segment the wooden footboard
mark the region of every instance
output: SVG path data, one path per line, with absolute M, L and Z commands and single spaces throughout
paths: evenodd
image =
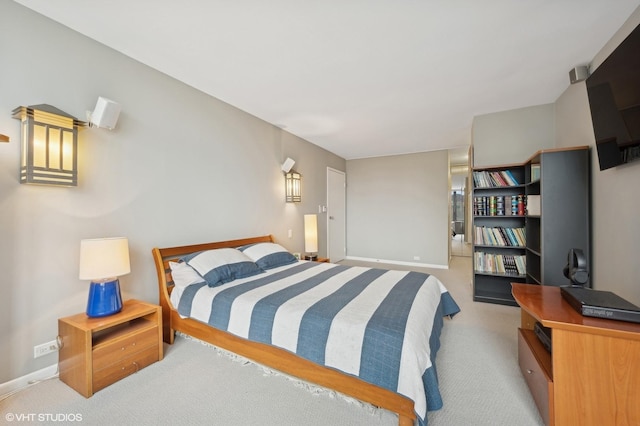
M 249 359 L 255 362 L 298 378 L 333 390 L 396 413 L 399 417 L 399 426 L 413 426 L 416 418 L 413 401 L 399 394 L 363 381 L 353 376 L 314 363 L 285 350 L 272 346 L 247 340 L 192 319 L 181 317 L 171 304 L 169 296 L 173 287 L 173 283 L 168 262 L 184 255 L 198 251 L 218 248 L 235 247 L 258 242 L 274 242 L 271 235 L 260 237 L 162 249 L 156 247 L 152 251 L 158 276 L 159 292 L 159 302 L 162 307 L 163 321 L 163 340 L 169 344 L 173 344 L 175 332 L 178 331 Z

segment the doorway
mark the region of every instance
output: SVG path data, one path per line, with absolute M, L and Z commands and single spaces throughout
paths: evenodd
M 450 211 L 449 213 L 451 222 L 450 227 L 450 255 L 455 256 L 472 257 L 472 252 L 471 237 L 472 227 L 470 213 L 470 203 L 471 197 L 469 192 L 471 188 L 470 184 L 469 147 L 449 151 L 450 169 Z
M 451 196 L 451 239 L 451 256 L 463 256 L 467 257 L 471 256 L 471 249 L 470 245 L 466 243 L 466 229 L 467 229 L 465 217 L 466 217 L 465 200 L 466 200 L 465 187 L 463 187 L 456 189 L 452 189 L 450 196 Z
M 345 259 L 346 255 L 346 173 L 329 167 L 327 169 L 327 256 L 330 260 L 330 262 L 335 263 Z

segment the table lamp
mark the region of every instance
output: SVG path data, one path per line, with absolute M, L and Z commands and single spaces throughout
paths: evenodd
M 83 280 L 91 280 L 86 313 L 88 317 L 103 317 L 118 313 L 122 308 L 122 301 L 118 277 L 130 273 L 130 263 L 127 237 L 88 239 L 81 240 L 80 255 L 79 278 Z
M 318 245 L 317 220 L 317 215 L 313 214 L 305 214 L 304 217 L 304 230 L 305 246 L 305 250 L 308 254 L 305 256 L 305 260 L 311 260 L 315 261 L 317 259 Z

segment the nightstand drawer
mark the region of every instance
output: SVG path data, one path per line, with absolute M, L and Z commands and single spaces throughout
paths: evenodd
M 159 353 L 157 344 L 142 351 L 130 355 L 107 367 L 100 370 L 94 370 L 93 377 L 93 392 L 96 392 L 125 377 L 136 372 L 145 367 L 159 360 Z
M 93 370 L 97 371 L 117 362 L 123 358 L 140 351 L 150 346 L 154 346 L 157 351 L 158 337 L 158 331 L 157 327 L 152 327 L 130 335 L 126 336 L 117 340 L 107 342 L 96 347 L 93 351 Z

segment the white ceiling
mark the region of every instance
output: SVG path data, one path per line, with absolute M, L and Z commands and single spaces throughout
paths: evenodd
M 575 66 L 587 64 L 640 4 L 640 0 L 296 0 L 55 0 L 14 0 L 81 33 L 208 94 L 289 131 L 347 159 L 427 151 L 469 146 L 472 119 L 476 115 L 554 102 L 569 84 L 568 71 Z

